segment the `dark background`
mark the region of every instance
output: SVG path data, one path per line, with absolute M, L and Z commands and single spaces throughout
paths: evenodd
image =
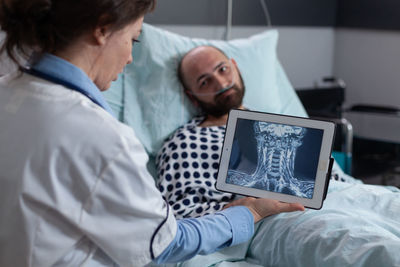
M 400 30 L 400 1 L 396 0 L 285 0 L 266 0 L 273 26 L 294 26 L 339 27 L 369 29 Z M 156 9 L 153 13 L 147 15 L 145 21 L 150 24 L 191 25 L 225 25 L 227 14 L 227 0 L 159 0 Z M 267 21 L 259 0 L 233 0 L 233 4 L 232 25 L 257 26 L 267 25 Z

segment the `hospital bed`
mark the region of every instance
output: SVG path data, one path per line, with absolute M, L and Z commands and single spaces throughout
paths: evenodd
M 353 124 L 343 116 L 343 107 L 346 85 L 342 80 L 332 77 L 328 77 L 323 80 L 329 83 L 320 88 L 307 88 L 297 89 L 296 92 L 308 114 L 309 117 L 318 119 L 329 120 L 335 122 L 336 126 L 332 156 L 344 172 L 351 175 L 352 159 L 353 129 Z
M 300 116 L 307 116 L 276 55 L 276 47 L 279 33 L 275 30 L 268 30 L 244 39 L 224 41 L 188 38 L 144 23 L 140 45 L 135 46 L 133 50 L 134 63 L 129 65 L 111 89 L 104 93 L 119 120 L 134 128 L 136 134 L 143 144 L 150 158 L 148 167 L 155 179 L 154 158 L 164 139 L 178 127 L 188 121 L 196 112 L 184 94 L 177 77 L 176 70 L 180 56 L 194 46 L 205 44 L 215 45 L 237 61 L 246 86 L 244 105 L 253 110 Z M 327 198 L 322 209 L 271 216 L 262 221 L 263 230 L 267 238 L 263 240 L 251 240 L 254 246 L 248 247 L 241 246 L 229 248 L 207 256 L 197 256 L 190 261 L 177 264 L 179 266 L 344 266 L 400 266 L 400 189 L 393 187 L 366 185 L 359 180 L 345 174 L 336 164 L 334 168 L 342 176 L 348 178 L 350 183 L 331 181 Z

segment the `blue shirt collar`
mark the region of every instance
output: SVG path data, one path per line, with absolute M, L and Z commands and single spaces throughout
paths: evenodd
M 112 110 L 106 101 L 98 88 L 83 70 L 65 60 L 53 55 L 45 53 L 41 56 L 39 60 L 34 63 L 31 67 L 34 71 L 50 78 L 52 78 L 52 81 L 56 80 L 60 84 L 65 86 L 69 88 L 80 92 L 102 107 L 113 116 L 115 117 Z

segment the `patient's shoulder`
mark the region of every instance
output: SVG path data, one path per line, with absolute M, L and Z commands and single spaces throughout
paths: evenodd
M 164 145 L 167 143 L 171 142 L 171 140 L 174 140 L 178 138 L 178 140 L 182 139 L 183 141 L 184 137 L 183 137 L 185 133 L 194 132 L 198 130 L 199 126 L 199 125 L 204 119 L 204 117 L 200 116 L 197 117 L 195 117 L 189 121 L 185 124 L 176 129 L 175 131 L 164 140 Z
M 176 147 L 182 145 L 180 144 L 185 143 L 187 138 L 189 138 L 190 133 L 194 133 L 200 129 L 201 128 L 197 126 L 205 119 L 201 116 L 197 116 L 192 119 L 185 124 L 176 129 L 174 132 L 165 139 L 162 146 L 158 152 L 156 158 L 156 163 L 157 165 L 160 161 L 161 156 L 164 156 L 170 154 Z

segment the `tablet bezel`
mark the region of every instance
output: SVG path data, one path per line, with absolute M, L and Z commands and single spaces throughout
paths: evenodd
M 334 122 L 328 121 L 318 120 L 307 118 L 252 111 L 245 110 L 233 109 L 229 113 L 225 136 L 221 154 L 217 179 L 216 185 L 216 189 L 221 191 L 234 193 L 242 195 L 273 199 L 284 202 L 291 203 L 299 203 L 309 208 L 320 209 L 323 203 L 325 190 L 327 185 L 328 173 L 330 172 L 329 165 L 333 145 L 333 141 L 336 127 Z M 311 199 L 280 193 L 226 183 L 226 179 L 230 160 L 232 145 L 235 134 L 236 126 L 238 119 L 243 119 L 268 122 L 308 128 L 319 129 L 323 131 L 323 133 L 317 170 L 315 181 L 313 197 Z

